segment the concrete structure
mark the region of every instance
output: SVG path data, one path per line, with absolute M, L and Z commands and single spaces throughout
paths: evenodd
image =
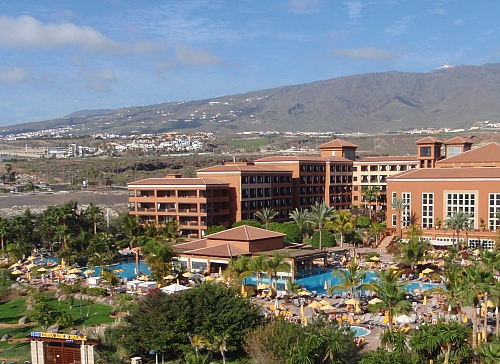
M 288 244 L 283 241 L 284 234 L 244 225 L 206 236 L 204 239 L 183 243 L 175 244 L 174 248 L 180 262 L 190 270 L 215 273 L 226 268 L 230 260 L 242 256 L 256 256 L 262 254 L 272 255 L 277 252 L 285 255 L 292 268 L 291 272 L 279 272 L 278 276 L 294 278 L 299 275 L 311 274 L 315 267 L 324 267 L 326 263 L 327 253 L 310 247 L 305 247 L 301 244 Z
M 144 223 L 153 221 L 158 227 L 174 218 L 178 221 L 181 237 L 189 239 L 201 238 L 205 233 L 207 226 L 221 225 L 230 227 L 229 205 L 230 201 L 229 190 L 229 183 L 206 178 L 182 178 L 178 175 L 168 175 L 164 178 L 152 178 L 134 182 L 128 184 L 129 196 L 129 213 L 139 217 L 140 221 Z
M 388 189 L 391 195 L 391 199 L 402 198 L 409 207 L 403 212 L 402 221 L 398 221 L 396 210 L 390 209 L 387 218 L 388 227 L 396 229 L 400 223 L 405 228 L 411 225 L 415 224 L 424 230 L 424 237 L 436 245 L 451 245 L 453 238 L 451 229 L 447 231 L 443 230 L 445 220 L 455 212 L 460 211 L 470 216 L 468 228 L 461 234 L 460 239 L 463 243 L 467 239 L 470 247 L 477 247 L 492 249 L 494 245 L 494 237 L 500 225 L 500 219 L 497 215 L 500 211 L 500 145 L 493 143 L 471 150 L 463 149 L 468 143 L 461 143 L 461 149 L 466 151 L 447 158 L 437 157 L 433 159 L 427 157 L 423 165 L 432 167 L 410 170 L 388 178 Z M 445 146 L 454 144 L 443 142 Z M 424 144 L 416 142 L 419 147 Z
M 48 363 L 61 364 L 72 364 L 76 363 L 85 364 L 94 364 L 94 346 L 98 346 L 99 342 L 95 340 L 89 340 L 86 336 L 43 332 L 31 332 L 29 337 L 31 341 L 31 363 L 36 364 L 44 364 Z

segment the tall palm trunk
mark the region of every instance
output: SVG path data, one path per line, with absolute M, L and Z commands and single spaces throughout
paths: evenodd
M 500 311 L 499 306 L 497 303 L 496 312 L 496 319 L 495 334 L 497 338 L 498 339 L 500 331 L 500 317 L 499 313 Z
M 488 332 L 487 331 L 488 324 L 487 321 L 488 317 L 487 312 L 488 314 L 488 292 L 485 292 L 484 295 L 484 310 L 483 331 L 483 335 L 485 342 L 489 341 L 487 339 Z
M 477 319 L 478 321 L 477 314 L 477 310 L 476 308 L 478 303 L 478 299 L 474 298 L 473 302 L 472 319 L 473 324 L 472 341 L 472 346 L 474 351 L 476 352 L 477 342 L 477 336 L 478 324 Z

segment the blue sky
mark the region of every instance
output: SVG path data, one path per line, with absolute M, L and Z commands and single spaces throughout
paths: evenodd
M 496 0 L 236 0 L 64 0 L 0 1 L 0 126 L 56 118 L 84 109 L 115 108 L 128 105 L 143 105 L 169 101 L 202 99 L 274 87 L 304 83 L 362 73 L 391 71 L 414 72 L 427 72 L 446 62 L 455 65 L 477 65 L 500 62 L 500 1 Z

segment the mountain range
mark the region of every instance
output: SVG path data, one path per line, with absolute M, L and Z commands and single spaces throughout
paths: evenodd
M 412 128 L 466 128 L 479 121 L 500 121 L 500 63 L 477 66 L 442 67 L 427 73 L 388 72 L 361 74 L 297 85 L 287 86 L 202 100 L 172 102 L 143 106 L 133 106 L 110 110 L 83 110 L 61 118 L 31 123 L 18 124 L 4 128 L 3 134 L 15 133 L 69 126 L 74 134 L 119 133 L 155 133 L 175 131 L 185 133 L 201 131 L 223 133 L 232 133 L 246 131 L 282 131 L 383 132 L 392 132 Z

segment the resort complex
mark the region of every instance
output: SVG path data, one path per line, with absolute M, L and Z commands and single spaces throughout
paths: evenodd
M 493 143 L 474 148 L 469 140 L 457 137 L 444 141 L 431 137 L 426 137 L 416 142 L 417 154 L 413 156 L 377 157 L 356 158 L 356 145 L 336 139 L 319 146 L 320 156 L 289 156 L 267 157 L 250 162 L 232 163 L 197 170 L 197 178 L 183 178 L 169 175 L 164 178 L 153 178 L 129 183 L 129 212 L 144 222 L 151 221 L 161 224 L 175 217 L 178 221 L 182 238 L 197 239 L 204 237 L 207 227 L 221 225 L 228 227 L 240 220 L 254 219 L 257 212 L 267 208 L 277 212 L 274 222 L 290 221 L 289 214 L 296 209 L 309 209 L 317 203 L 325 203 L 337 210 L 346 210 L 354 207 L 371 210 L 370 214 L 385 219 L 389 230 L 404 236 L 404 230 L 415 224 L 424 231 L 424 238 L 437 246 L 452 245 L 456 238 L 452 229 L 447 228 L 443 222 L 454 212 L 462 212 L 468 215 L 468 223 L 463 236 L 458 238 L 463 242 L 468 235 L 468 246 L 491 249 L 499 221 L 496 214 L 500 206 L 500 145 Z M 403 210 L 398 212 L 394 207 L 394 201 L 397 197 L 404 201 Z

